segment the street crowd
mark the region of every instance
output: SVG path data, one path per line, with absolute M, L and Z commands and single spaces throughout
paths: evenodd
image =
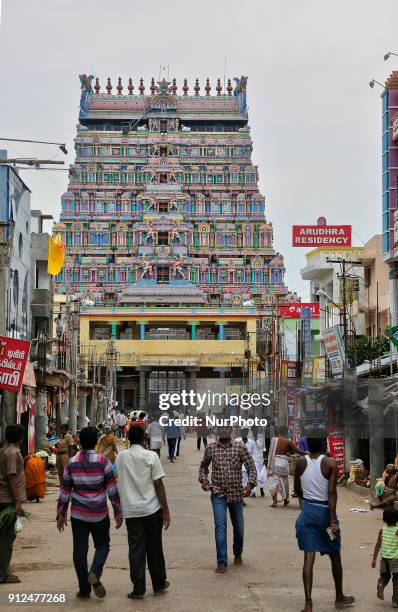
M 186 432 L 172 422 L 177 413 L 170 413 L 170 424 L 165 428 L 161 427 L 157 416 L 153 415 L 148 419 L 143 412 L 128 416 L 122 410 L 109 415 L 108 423 L 97 426 L 89 425 L 79 432 L 78 440 L 71 435 L 66 424 L 61 427 L 56 464 L 60 485 L 56 516 L 57 529 L 62 532 L 68 524 L 68 510 L 70 505 L 70 521 L 73 538 L 73 560 L 78 582 L 77 598 L 90 598 L 92 591 L 100 599 L 107 594 L 101 577 L 110 549 L 110 523 L 108 498 L 112 507 L 116 530 L 125 522 L 132 589 L 128 594 L 129 599 L 142 599 L 146 592 L 146 565 L 149 571 L 154 595 L 164 594 L 170 586 L 167 576 L 161 533 L 170 526 L 170 515 L 164 483 L 165 474 L 160 459 L 162 446 L 167 442 L 167 458 L 173 464 L 179 455 Z M 353 606 L 355 598 L 344 594 L 341 555 L 341 537 L 336 508 L 338 471 L 336 461 L 327 455 L 327 433 L 319 429 L 309 429 L 298 445 L 289 438 L 287 428 L 282 426 L 271 440 L 267 450 L 263 430 L 234 432 L 230 427 L 219 427 L 215 433 L 215 442 L 209 442 L 210 430 L 204 424 L 196 427 L 197 451 L 204 445 L 204 453 L 199 467 L 198 480 L 204 492 L 209 492 L 214 519 L 217 575 L 228 572 L 227 514 L 233 527 L 233 565 L 240 567 L 243 562 L 245 497 L 264 496 L 266 488 L 271 496 L 273 509 L 278 513 L 278 503 L 289 505 L 289 455 L 297 455 L 294 476 L 294 496 L 299 499 L 301 510 L 296 522 L 296 536 L 299 549 L 304 553 L 303 576 L 305 603 L 302 612 L 313 612 L 312 592 L 313 570 L 316 553 L 329 556 L 335 589 L 335 608 L 342 609 Z M 9 425 L 6 430 L 6 443 L 0 451 L 0 583 L 8 584 L 21 582 L 10 570 L 16 520 L 23 513 L 22 502 L 42 498 L 40 460 L 31 457 L 24 463 L 20 450 L 24 429 L 19 425 Z M 383 513 L 384 527 L 379 531 L 372 562 L 374 568 L 381 550 L 380 574 L 377 585 L 377 598 L 384 599 L 384 590 L 391 578 L 393 583 L 392 607 L 398 607 L 398 514 L 389 504 Z M 3 526 L 1 513 L 9 511 L 15 509 L 15 519 Z M 90 534 L 94 545 L 94 556 L 90 568 L 87 561 Z M 32 461 L 31 470 L 26 469 Z

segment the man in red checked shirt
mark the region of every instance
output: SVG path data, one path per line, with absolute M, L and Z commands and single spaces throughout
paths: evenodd
M 215 534 L 217 557 L 217 564 L 216 573 L 226 573 L 228 564 L 227 545 L 227 508 L 228 508 L 233 528 L 233 542 L 234 564 L 238 566 L 242 564 L 242 556 L 244 535 L 243 498 L 250 495 L 251 490 L 256 486 L 257 471 L 254 462 L 243 443 L 231 440 L 231 427 L 226 427 L 218 428 L 218 440 L 207 447 L 199 469 L 199 481 L 204 491 L 211 490 L 211 497 L 215 526 Z M 242 482 L 242 464 L 246 467 L 248 475 L 248 485 L 243 489 Z M 212 464 L 212 481 L 210 485 L 208 478 L 210 464 Z

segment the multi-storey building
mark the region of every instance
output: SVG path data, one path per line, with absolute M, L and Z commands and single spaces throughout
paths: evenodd
M 75 143 L 76 159 L 71 169 L 68 191 L 63 195 L 60 222 L 55 229 L 62 232 L 67 251 L 65 266 L 57 279 L 56 288 L 59 294 L 73 293 L 83 299 L 81 341 L 91 345 L 115 337 L 120 354 L 129 354 L 122 366 L 155 367 L 155 357 L 161 356 L 163 366 L 167 368 L 177 356 L 179 366 L 231 370 L 232 363 L 242 369 L 249 326 L 255 334 L 256 306 L 269 307 L 274 298 L 286 295 L 283 257 L 273 249 L 273 225 L 266 219 L 264 198 L 258 190 L 258 172 L 251 159 L 252 147 L 246 100 L 247 77 L 236 78 L 234 88 L 229 81 L 224 93 L 219 79 L 213 92 L 208 78 L 202 93 L 197 79 L 191 96 L 186 79 L 178 96 L 176 81 L 151 82 L 148 95 L 141 78 L 136 96 L 131 78 L 125 91 L 119 78 L 115 95 L 109 78 L 103 94 L 97 78 L 92 88 L 93 76 L 81 75 L 81 95 L 79 121 Z M 135 404 L 136 396 L 127 400 L 123 400 Z M 141 402 L 144 382 L 141 375 Z M 199 348 L 199 340 L 209 342 Z
M 398 211 L 398 81 L 398 71 L 393 71 L 387 80 L 382 95 L 382 215 L 383 249 L 385 260 L 390 264 L 390 289 L 391 321 L 393 325 L 398 325 Z
M 31 211 L 30 204 L 31 192 L 19 175 L 16 169 L 4 162 L 0 167 L 0 334 L 22 339 L 29 340 L 31 336 L 30 299 L 30 273 L 31 251 L 30 220 Z M 0 156 L 3 161 L 7 159 L 7 152 L 2 150 Z

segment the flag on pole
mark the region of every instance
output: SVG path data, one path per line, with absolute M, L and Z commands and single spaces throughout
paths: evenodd
M 62 241 L 61 234 L 59 233 L 53 238 L 49 237 L 48 246 L 48 273 L 55 276 L 61 271 L 64 262 L 65 256 L 65 247 Z
M 394 327 L 390 327 L 385 330 L 385 334 L 390 340 L 396 349 L 397 347 L 398 349 L 398 326 L 392 326 Z

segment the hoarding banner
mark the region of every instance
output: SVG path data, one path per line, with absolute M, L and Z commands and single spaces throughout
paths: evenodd
M 313 384 L 324 383 L 326 378 L 325 356 L 316 356 L 312 358 L 312 380 Z
M 336 461 L 338 469 L 338 478 L 344 475 L 345 471 L 345 443 L 343 431 L 341 429 L 334 427 L 328 427 L 328 444 L 329 448 L 330 456 L 334 458 Z
M 332 375 L 335 377 L 342 377 L 345 358 L 345 351 L 340 328 L 337 325 L 326 329 L 323 335 L 323 340 L 326 353 L 331 365 Z
M 0 336 L 0 388 L 18 393 L 21 388 L 26 365 L 30 348 L 30 342 L 2 336 Z
M 352 232 L 351 225 L 293 225 L 292 244 L 293 247 L 347 247 L 351 246 L 352 236 L 351 238 Z
M 300 317 L 301 319 L 302 341 L 303 349 L 303 355 L 304 359 L 311 358 L 311 313 L 310 308 L 302 308 Z
M 311 318 L 320 318 L 320 303 L 291 303 L 289 304 L 281 304 L 279 307 L 279 316 L 285 318 L 300 318 L 301 314 L 301 310 L 304 308 L 309 308 L 310 310 Z

